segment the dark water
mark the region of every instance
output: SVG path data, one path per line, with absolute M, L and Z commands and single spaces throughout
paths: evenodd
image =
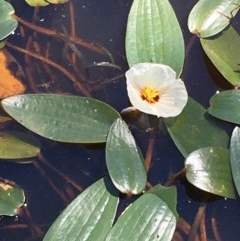
M 41 240 L 48 227 L 52 223 L 62 210 L 79 192 L 106 174 L 103 145 L 91 146 L 72 145 L 53 142 L 43 139 L 42 155 L 46 159 L 37 158 L 32 164 L 19 164 L 1 161 L 0 176 L 14 181 L 21 186 L 26 192 L 29 214 L 23 213 L 14 218 L 4 217 L 0 218 L 0 241 L 35 240 Z M 129 105 L 126 89 L 125 80 L 122 76 L 128 68 L 125 57 L 124 42 L 127 17 L 132 0 L 85 0 L 73 1 L 75 7 L 76 35 L 90 42 L 94 42 L 106 48 L 112 54 L 116 65 L 121 67 L 121 71 L 115 68 L 90 66 L 95 62 L 109 61 L 109 56 L 99 54 L 84 47 L 78 47 L 86 59 L 78 65 L 79 69 L 83 68 L 87 63 L 88 69 L 88 78 L 83 81 L 90 90 L 92 97 L 103 100 L 120 111 Z M 180 0 L 172 0 L 171 2 L 179 19 L 184 36 L 187 50 L 183 76 L 189 95 L 206 107 L 208 106 L 209 98 L 225 84 L 217 85 L 213 82 L 219 75 L 208 61 L 201 48 L 199 41 L 188 32 L 187 25 L 187 17 L 192 7 L 196 1 Z M 133 134 L 144 155 L 146 154 L 149 138 L 155 138 L 151 167 L 148 178 L 152 186 L 159 183 L 164 184 L 170 175 L 181 170 L 184 165 L 184 160 L 165 130 L 154 135 L 133 128 Z M 207 204 L 206 213 L 206 230 L 209 240 L 227 241 L 240 240 L 240 231 L 238 227 L 240 220 L 240 201 L 220 198 L 213 200 Z M 40 26 L 57 30 L 70 34 L 70 25 L 68 4 L 57 6 L 51 6 L 43 8 L 37 13 L 37 17 L 32 20 L 33 9 L 25 5 L 23 1 L 13 1 L 17 15 L 29 21 L 33 21 Z M 28 87 L 28 92 L 45 92 L 68 93 L 81 95 L 80 91 L 62 74 L 55 70 L 51 69 L 50 74 L 46 71 L 41 71 L 42 75 L 37 74 L 37 68 L 33 70 L 31 75 L 34 79 L 33 85 L 27 81 Z M 191 226 L 201 202 L 201 192 L 188 184 L 186 179 L 176 183 L 178 191 L 178 213 Z M 9 42 L 24 47 L 32 36 L 42 46 L 49 47 L 51 57 L 64 66 L 68 64 L 64 56 L 63 51 L 66 43 L 59 39 L 39 34 L 35 35 L 31 30 L 23 27 L 27 38 L 22 37 L 19 28 L 13 36 L 9 37 Z M 74 187 L 45 163 L 51 164 L 78 184 L 79 189 Z M 24 55 L 8 47 L 9 51 L 22 63 L 27 63 Z M 214 236 L 213 225 L 215 221 L 220 237 Z M 181 230 L 183 240 L 188 240 L 187 235 Z M 32 65 L 37 65 L 36 61 L 32 60 Z M 63 198 L 56 190 L 63 194 Z

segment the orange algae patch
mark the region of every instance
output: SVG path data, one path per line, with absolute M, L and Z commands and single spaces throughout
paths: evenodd
M 24 76 L 24 74 L 22 68 L 8 51 L 4 49 L 3 49 L 1 50 L 0 51 L 0 98 L 4 98 L 10 96 L 23 93 L 26 89 L 25 85 L 21 82 L 20 78 Z M 11 65 L 14 65 L 15 70 L 13 72 L 10 68 Z

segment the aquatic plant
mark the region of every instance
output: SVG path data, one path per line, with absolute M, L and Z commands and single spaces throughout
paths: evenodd
M 208 111 L 187 94 L 184 82 L 184 75 L 180 78 L 184 65 L 185 51 L 182 33 L 177 18 L 171 5 L 168 0 L 134 0 L 128 16 L 126 35 L 126 53 L 129 69 L 126 73 L 127 88 L 130 101 L 136 109 L 149 115 L 158 124 L 164 122 L 169 134 L 185 160 L 184 168 L 170 177 L 165 184 L 152 187 L 148 184 L 147 173 L 150 166 L 148 157 L 144 159 L 129 126 L 118 111 L 104 102 L 88 96 L 90 93 L 86 86 L 78 85 L 78 90 L 87 97 L 73 95 L 37 93 L 15 95 L 5 98 L 1 101 L 4 111 L 12 118 L 30 131 L 12 132 L 5 130 L 1 132 L 0 151 L 0 158 L 26 162 L 31 156 L 44 160 L 41 150 L 40 136 L 55 141 L 67 143 L 92 144 L 105 143 L 106 165 L 109 175 L 97 181 L 77 196 L 66 208 L 51 226 L 44 237 L 43 241 L 72 240 L 148 240 L 181 240 L 181 228 L 177 223 L 180 219 L 177 210 L 177 194 L 174 182 L 184 177 L 199 190 L 205 191 L 203 201 L 199 209 L 193 228 L 188 232 L 190 241 L 198 238 L 197 230 L 207 203 L 213 195 L 238 199 L 240 186 L 239 178 L 240 174 L 239 162 L 240 132 L 236 125 L 240 125 L 239 106 L 239 45 L 240 39 L 233 27 L 227 27 L 239 9 L 240 1 L 212 1 L 200 0 L 190 12 L 188 22 L 189 30 L 199 37 L 204 50 L 213 63 L 232 86 L 231 90 L 224 90 L 212 96 Z M 120 192 L 128 197 L 136 197 L 135 201 L 119 215 L 116 214 Z M 233 132 L 230 137 L 217 123 L 216 118 L 232 123 Z M 4 202 L 13 202 L 5 197 L 13 188 L 9 182 L 3 181 L 0 186 Z M 3 215 L 14 215 L 28 209 L 21 206 L 25 200 L 22 190 L 21 202 L 16 202 L 14 212 L 2 212 Z M 66 40 L 66 34 L 39 28 L 39 31 Z M 2 36 L 2 40 L 11 32 L 12 28 L 8 27 Z M 1 6 L 10 6 L 1 0 L 0 13 L 5 10 Z M 35 54 L 19 49 L 22 52 L 38 58 Z M 16 145 L 20 148 L 12 152 L 12 147 Z M 155 125 L 150 131 L 158 131 Z M 6 46 L 17 48 L 6 42 Z M 168 79 L 171 83 L 160 83 Z M 24 23 L 20 18 L 15 16 L 14 18 Z M 76 47 L 70 43 L 70 49 Z M 138 112 L 138 117 L 145 114 Z M 126 114 L 131 117 L 132 111 Z M 3 203 L 0 197 L 0 208 Z M 212 39 L 204 39 L 211 35 Z M 46 59 L 42 58 L 43 62 L 47 63 Z M 68 38 L 72 41 L 76 38 Z M 80 54 L 79 58 L 85 57 Z M 33 26 L 27 23 L 24 25 Z

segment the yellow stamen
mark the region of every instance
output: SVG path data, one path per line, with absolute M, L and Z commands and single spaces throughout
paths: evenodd
M 153 103 L 158 102 L 159 98 L 160 98 L 159 93 L 159 91 L 148 86 L 149 87 L 145 87 L 142 89 L 141 90 L 140 94 L 142 99 L 148 101 L 146 102 Z

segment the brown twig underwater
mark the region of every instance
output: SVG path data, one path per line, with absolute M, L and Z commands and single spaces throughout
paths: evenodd
M 212 229 L 214 236 L 214 237 L 216 240 L 217 241 L 223 241 L 223 239 L 222 239 L 218 229 L 217 222 L 215 217 L 212 217 L 211 220 Z
M 74 7 L 72 1 L 68 4 L 70 23 L 70 30 L 69 34 L 66 28 L 62 27 L 63 31 L 59 31 L 42 27 L 36 24 L 36 20 L 38 20 L 39 8 L 34 8 L 34 13 L 32 18 L 32 22 L 27 21 L 15 14 L 11 15 L 20 23 L 19 29 L 21 30 L 21 36 L 26 37 L 26 30 L 29 29 L 34 31 L 28 36 L 25 48 L 8 43 L 6 44 L 15 50 L 25 54 L 26 72 L 27 80 L 29 83 L 32 91 L 36 93 L 44 91 L 51 92 L 52 88 L 55 93 L 68 93 L 67 87 L 63 90 L 60 89 L 64 80 L 58 77 L 59 76 L 48 67 L 50 66 L 56 69 L 65 75 L 74 85 L 67 85 L 71 88 L 73 88 L 78 92 L 85 96 L 91 97 L 91 92 L 95 89 L 93 86 L 89 87 L 89 82 L 85 80 L 87 72 L 92 63 L 88 63 L 83 54 L 78 50 L 77 45 L 94 52 L 108 57 L 110 61 L 100 63 L 109 63 L 105 66 L 114 68 L 118 67 L 115 63 L 111 53 L 107 49 L 100 45 L 82 39 L 76 36 L 76 28 Z M 61 58 L 54 60 L 50 59 L 50 49 L 51 51 L 50 41 L 46 42 L 46 46 L 40 45 L 39 42 L 38 34 L 41 34 L 52 37 L 64 44 L 64 51 Z M 31 57 L 41 61 L 41 63 L 36 62 L 32 62 Z M 42 79 L 36 84 L 36 76 Z M 41 73 L 48 74 L 43 80 Z M 66 61 L 63 65 L 58 62 L 61 61 Z M 94 63 L 91 65 L 94 66 L 98 64 Z M 57 82 L 59 86 L 56 86 Z
M 175 237 L 178 238 L 176 241 L 180 241 L 179 238 L 179 236 L 181 237 L 180 233 L 178 231 L 184 232 L 182 233 L 187 236 L 188 236 L 191 230 L 191 226 L 190 225 L 186 220 L 181 217 L 179 217 L 177 223 L 177 228 L 175 232 L 176 233 L 178 234 L 176 235 L 174 235 L 174 239 Z M 196 241 L 200 241 L 200 238 L 198 233 L 197 232 L 193 240 Z M 185 240 L 184 238 L 183 240 Z M 174 240 L 175 241 L 175 238 Z
M 201 221 L 204 216 L 204 214 L 206 207 L 206 203 L 204 202 L 202 202 L 199 207 L 193 224 L 189 232 L 189 234 L 188 241 L 194 241 L 195 239 L 195 237 L 200 227 L 200 225 Z
M 66 205 L 70 202 L 69 201 L 62 192 L 55 184 L 47 175 L 43 169 L 37 162 L 36 160 L 34 163 L 33 161 L 34 166 L 36 167 L 39 172 L 48 183 L 59 196 L 60 196 L 64 203 L 64 205 Z
M 61 38 L 65 39 L 67 36 L 63 33 L 53 30 L 41 27 L 35 24 L 29 22 L 14 14 L 14 15 L 11 16 L 18 21 L 20 23 L 36 32 L 50 36 L 54 37 Z M 77 45 L 79 45 L 95 52 L 109 57 L 112 62 L 113 60 L 111 54 L 103 47 L 94 43 L 90 43 L 75 36 L 69 36 L 69 39 L 72 42 Z
M 206 224 L 206 218 L 205 220 L 206 216 L 206 212 L 204 212 L 201 220 L 200 227 L 200 237 L 201 241 L 208 241 L 207 237 Z
M 44 233 L 40 226 L 38 224 L 34 222 L 32 218 L 29 210 L 28 207 L 25 207 L 21 209 L 21 216 L 24 217 L 25 220 L 32 233 L 32 234 L 35 238 L 35 236 L 41 237 Z
M 176 181 L 186 176 L 186 168 L 183 168 L 183 169 L 179 171 L 179 172 L 172 175 L 170 177 L 164 185 L 165 186 L 167 187 L 170 186 Z
M 74 6 L 72 1 L 70 1 L 69 4 L 69 10 L 70 26 L 70 36 L 76 37 L 76 30 L 75 15 Z M 76 55 L 74 51 L 72 53 L 72 60 L 73 64 L 76 64 Z
M 151 133 L 149 138 L 147 150 L 145 158 L 145 163 L 146 171 L 148 172 L 150 170 L 152 157 L 153 153 L 155 140 L 155 136 L 154 133 Z
M 70 72 L 60 65 L 44 57 L 37 54 L 31 52 L 25 49 L 14 45 L 8 42 L 4 43 L 9 47 L 14 49 L 20 52 L 28 55 L 45 63 L 57 69 L 67 76 L 73 83 L 82 94 L 89 97 L 91 96 L 90 92 L 78 81 L 77 80 L 74 75 L 73 76 Z
M 40 153 L 38 156 L 40 161 L 45 165 L 49 167 L 50 169 L 56 173 L 61 177 L 68 183 L 69 183 L 75 188 L 79 191 L 83 191 L 83 187 L 75 182 L 69 177 L 64 173 L 59 170 L 46 160 L 44 156 Z

